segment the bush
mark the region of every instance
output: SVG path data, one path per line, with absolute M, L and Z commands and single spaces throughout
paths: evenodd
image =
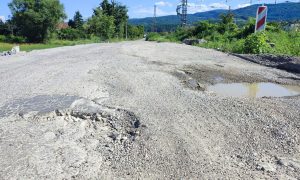
M 157 37 L 158 39 L 160 35 L 158 33 L 150 32 L 152 33 L 148 33 L 145 40 L 148 41 L 156 41 Z
M 197 36 L 196 37 L 201 39 L 202 38 L 206 38 L 204 37 L 211 36 L 216 30 L 216 25 L 211 23 L 208 21 L 201 21 L 197 23 L 196 26 L 193 31 L 193 36 Z
M 300 32 L 294 31 L 281 31 L 279 32 L 267 32 L 268 38 L 271 43 L 275 43 L 274 44 L 273 52 L 277 54 L 289 54 L 293 55 L 300 56 Z
M 5 42 L 6 38 L 4 35 L 0 35 L 0 42 Z
M 268 43 L 267 44 L 267 39 L 265 34 L 263 33 L 254 33 L 256 34 L 252 34 L 245 39 L 244 48 L 245 53 L 252 53 L 256 54 L 265 53 L 270 51 L 270 47 Z
M 154 32 L 150 33 L 146 36 L 146 41 L 150 41 L 165 42 L 179 42 L 178 37 L 177 39 L 176 35 L 173 34 L 175 33 L 152 33 Z
M 58 39 L 67 40 L 74 40 L 86 38 L 86 37 L 85 33 L 81 30 L 71 28 L 68 28 L 64 29 L 57 31 L 57 37 Z
M 142 26 L 138 26 L 128 25 L 128 38 L 133 39 L 142 38 L 144 35 L 144 27 Z
M 240 31 L 237 35 L 236 37 L 239 38 L 245 38 L 254 33 L 255 29 L 255 24 L 256 22 L 254 18 L 249 18 L 246 24 L 242 27 Z
M 13 43 L 24 43 L 26 42 L 26 38 L 23 37 L 10 35 L 6 36 L 0 35 L 0 42 Z

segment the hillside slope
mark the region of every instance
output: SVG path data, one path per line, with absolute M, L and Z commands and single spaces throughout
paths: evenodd
M 268 16 L 268 21 L 292 21 L 300 19 L 300 3 L 296 3 L 288 2 L 289 3 L 271 4 L 267 4 L 269 9 Z M 228 10 L 211 10 L 213 11 L 202 12 L 188 15 L 188 23 L 192 24 L 200 20 L 217 20 L 222 13 L 226 13 Z M 243 8 L 237 9 L 232 11 L 238 19 L 246 20 L 250 17 L 255 17 L 257 8 L 260 5 L 253 5 Z M 165 16 L 157 17 L 157 22 L 158 26 L 176 25 L 180 24 L 179 18 L 175 15 Z M 151 16 L 146 18 L 136 19 L 130 19 L 129 22 L 135 25 L 144 25 L 146 28 L 152 25 L 153 19 Z

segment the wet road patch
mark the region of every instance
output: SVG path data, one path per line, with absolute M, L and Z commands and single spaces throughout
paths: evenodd
M 233 97 L 246 97 L 251 98 L 270 97 L 280 97 L 293 96 L 300 95 L 300 86 L 282 85 L 271 83 L 232 83 L 228 84 L 220 83 L 221 84 L 217 84 L 209 86 L 208 86 L 206 90 L 210 91 L 222 96 Z
M 64 109 L 70 107 L 70 105 L 76 100 L 81 98 L 76 96 L 56 95 L 40 95 L 31 98 L 19 99 L 9 102 L 0 108 L 0 118 L 1 118 L 12 115 L 13 114 L 19 113 L 20 115 L 25 114 L 31 112 L 38 112 L 39 114 L 48 113 L 53 111 L 57 109 Z

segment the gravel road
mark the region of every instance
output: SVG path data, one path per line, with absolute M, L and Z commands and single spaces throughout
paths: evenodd
M 225 83 L 240 82 L 270 82 L 288 85 L 300 85 L 299 77 L 294 74 L 248 62 L 237 57 L 211 50 L 179 44 L 137 41 L 107 44 L 93 44 L 36 51 L 0 58 L 0 179 L 300 179 L 300 96 L 276 98 L 242 98 L 224 97 L 205 90 L 207 86 L 221 81 Z

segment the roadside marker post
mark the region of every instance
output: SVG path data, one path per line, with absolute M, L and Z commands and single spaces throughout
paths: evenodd
M 258 32 L 264 31 L 266 27 L 267 18 L 267 14 L 268 10 L 267 6 L 259 6 L 257 11 L 256 22 L 255 29 L 255 33 Z

